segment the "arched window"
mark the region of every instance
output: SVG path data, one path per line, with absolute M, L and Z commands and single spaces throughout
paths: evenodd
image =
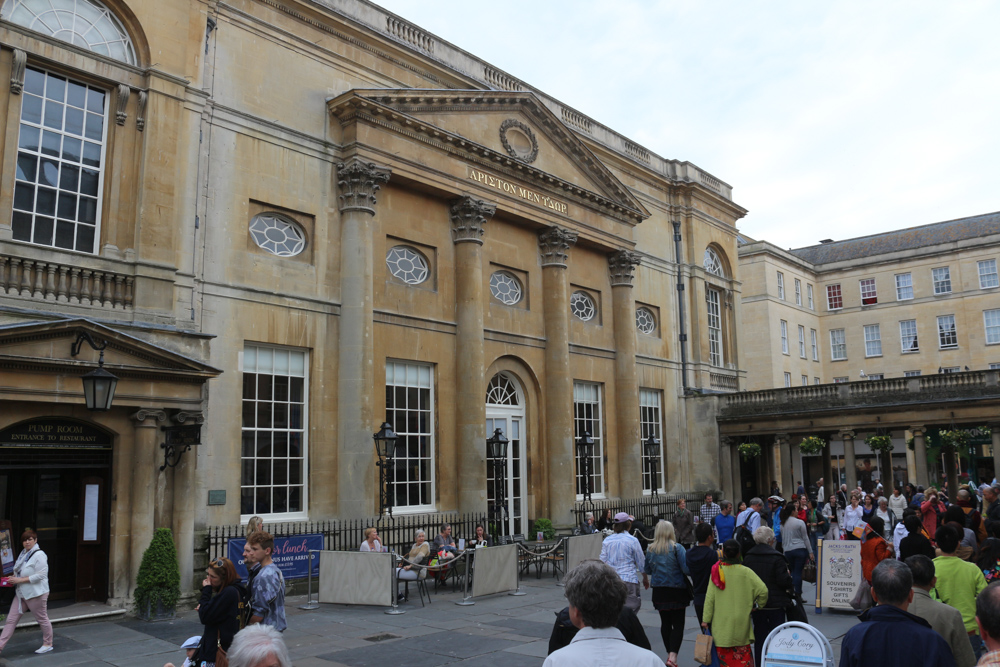
M 104 5 L 96 0 L 5 0 L 0 11 L 0 18 L 35 31 L 132 65 L 137 65 L 137 57 L 131 40 L 120 20 Z
M 518 406 L 520 403 L 516 386 L 508 376 L 503 373 L 497 373 L 490 381 L 487 389 L 486 402 L 488 405 L 511 406 Z
M 721 277 L 726 277 L 725 267 L 721 258 L 716 250 L 711 247 L 707 247 L 705 251 L 703 263 L 705 270 L 714 275 Z

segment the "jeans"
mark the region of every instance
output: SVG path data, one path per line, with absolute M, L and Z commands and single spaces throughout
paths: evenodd
M 979 634 L 970 634 L 969 639 L 976 657 L 977 661 L 982 657 L 984 650 L 983 642 Z
M 804 548 L 785 551 L 785 556 L 790 564 L 794 590 L 796 596 L 800 598 L 802 591 L 802 573 L 804 566 L 808 559 L 809 554 L 808 550 Z

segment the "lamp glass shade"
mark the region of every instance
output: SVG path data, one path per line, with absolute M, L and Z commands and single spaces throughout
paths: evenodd
M 384 422 L 381 426 L 379 431 L 373 435 L 378 456 L 383 459 L 394 459 L 397 436 L 388 422 Z
M 506 459 L 509 441 L 504 436 L 501 428 L 497 428 L 492 436 L 487 439 L 487 457 L 493 459 Z
M 110 410 L 118 381 L 117 377 L 102 368 L 97 369 L 84 375 L 81 379 L 83 384 L 86 406 L 89 410 L 102 411 Z
M 577 450 L 578 456 L 588 458 L 594 457 L 593 456 L 595 442 L 589 431 L 585 431 L 577 441 Z
M 645 452 L 646 458 L 656 458 L 659 456 L 660 440 L 651 435 L 650 434 L 650 437 L 643 441 L 643 445 Z

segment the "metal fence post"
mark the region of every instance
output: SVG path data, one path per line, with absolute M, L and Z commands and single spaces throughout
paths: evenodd
M 391 600 L 391 607 L 384 612 L 385 614 L 394 615 L 404 614 L 406 612 L 398 608 L 398 590 L 397 569 L 396 565 L 397 561 L 397 556 L 395 552 L 391 552 L 391 561 L 392 575 L 391 579 L 392 583 Z
M 473 606 L 475 603 L 469 594 L 469 581 L 471 577 L 470 560 L 471 550 L 467 548 L 463 554 L 463 558 L 465 559 L 465 575 L 463 599 L 460 601 L 456 601 L 455 604 L 461 606 Z
M 308 575 L 307 601 L 305 605 L 301 605 L 297 608 L 304 610 L 314 610 L 319 608 L 318 597 L 316 601 L 313 600 L 312 595 L 313 569 L 313 554 L 317 552 L 313 550 L 309 550 L 308 553 L 309 558 Z
M 514 572 L 516 584 L 516 589 L 513 591 L 507 594 L 511 596 L 521 596 L 526 595 L 526 592 L 520 590 L 520 578 L 519 569 L 520 571 L 519 556 L 515 561 L 515 570 Z M 520 543 L 515 542 L 516 549 L 520 549 L 524 548 Z

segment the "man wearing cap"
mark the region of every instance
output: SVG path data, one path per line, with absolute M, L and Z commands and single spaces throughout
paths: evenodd
M 604 539 L 600 556 L 600 560 L 615 569 L 629 591 L 624 605 L 630 608 L 637 613 L 641 606 L 640 592 L 638 574 L 642 573 L 643 585 L 647 590 L 649 586 L 648 576 L 644 573 L 645 559 L 639 541 L 629 533 L 631 522 L 629 515 L 623 511 L 614 515 L 613 534 Z
M 186 657 L 182 667 L 193 667 L 193 663 L 191 661 L 195 654 L 201 641 L 201 636 L 192 636 L 183 643 L 180 648 L 186 651 Z M 163 667 L 174 667 L 173 663 L 168 663 Z

